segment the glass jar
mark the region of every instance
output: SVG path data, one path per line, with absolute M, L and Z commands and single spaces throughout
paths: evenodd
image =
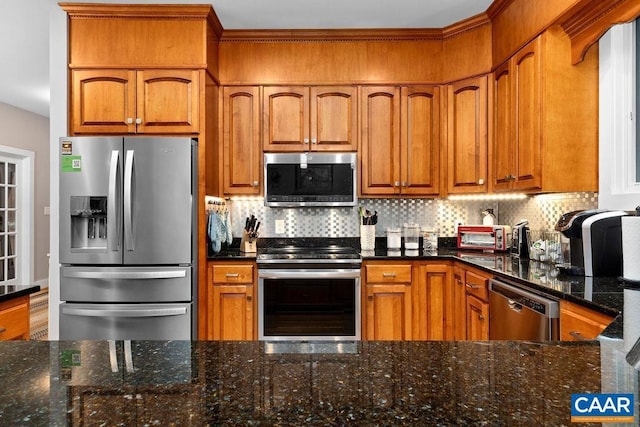
M 387 244 L 387 249 L 401 249 L 401 230 L 398 228 L 386 228 Z
M 412 250 L 418 250 L 419 246 L 420 226 L 417 224 L 404 224 L 404 228 L 403 232 L 404 236 L 404 243 L 405 249 Z

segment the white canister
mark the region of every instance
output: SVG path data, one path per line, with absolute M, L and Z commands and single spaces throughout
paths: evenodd
M 401 238 L 402 234 L 400 228 L 386 228 L 387 244 L 387 249 L 401 249 Z

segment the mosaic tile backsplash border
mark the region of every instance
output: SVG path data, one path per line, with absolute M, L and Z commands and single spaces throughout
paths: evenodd
M 378 213 L 378 223 L 376 227 L 376 236 L 384 236 L 387 227 L 400 227 L 405 223 L 417 223 L 424 227 L 439 230 L 440 236 L 454 236 L 456 221 L 466 224 L 482 224 L 482 210 L 492 208 L 496 216 L 496 224 L 512 225 L 523 219 L 528 219 L 531 230 L 552 230 L 560 216 L 566 212 L 583 209 L 595 209 L 598 205 L 598 193 L 563 193 L 530 196 L 521 200 L 480 201 L 437 199 L 359 199 L 359 206 Z M 359 237 L 359 218 L 358 207 L 350 208 L 265 208 L 263 198 L 238 198 L 227 201 L 230 210 L 233 234 L 234 238 L 241 236 L 245 218 L 253 214 L 261 221 L 261 237 Z M 284 220 L 284 233 L 276 235 L 275 224 L 276 220 Z

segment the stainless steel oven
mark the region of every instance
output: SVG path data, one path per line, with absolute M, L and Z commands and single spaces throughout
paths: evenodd
M 315 248 L 311 251 L 307 249 L 288 247 L 267 250 L 258 255 L 258 316 L 259 339 L 266 341 L 353 341 L 361 339 L 361 312 L 360 255 L 353 248 Z

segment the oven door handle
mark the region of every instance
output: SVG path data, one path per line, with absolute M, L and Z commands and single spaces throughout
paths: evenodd
M 260 270 L 259 268 L 258 276 L 259 278 L 270 279 L 281 279 L 314 278 L 319 278 L 323 279 L 332 278 L 343 278 L 347 279 L 360 278 L 360 269 L 312 269 L 274 269 Z

